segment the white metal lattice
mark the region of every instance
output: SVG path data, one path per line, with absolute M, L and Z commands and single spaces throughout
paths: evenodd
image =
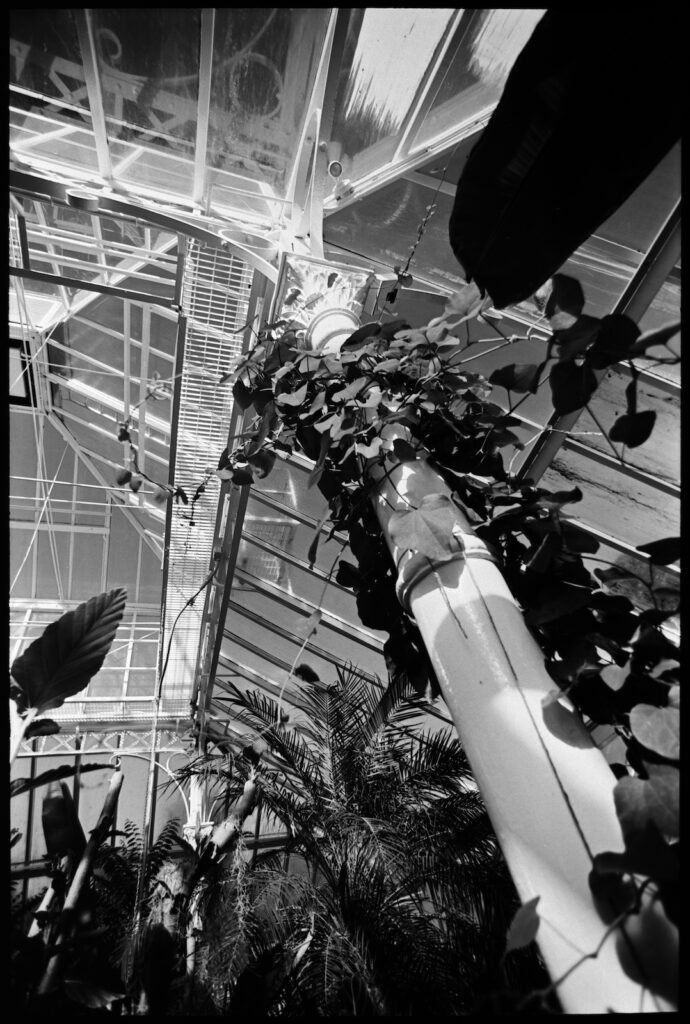
M 233 404 L 230 386 L 211 383 L 213 377 L 218 380 L 242 351 L 241 329 L 246 323 L 253 272 L 247 264 L 225 249 L 209 247 L 192 240 L 186 255 L 181 306 L 188 321 L 182 376 L 175 462 L 175 484 L 192 495 L 208 470 L 213 470 L 227 441 Z M 209 570 L 220 483 L 212 475 L 201 498 L 195 505 L 192 519 L 175 514 L 171 528 L 165 623 L 166 648 L 176 618 L 187 601 L 202 584 Z M 190 696 L 200 638 L 203 598 L 201 594 L 196 604 L 181 615 L 173 633 L 163 690 L 164 703 Z

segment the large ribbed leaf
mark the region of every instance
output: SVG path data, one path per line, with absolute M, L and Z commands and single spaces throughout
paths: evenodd
M 62 765 L 48 770 L 35 777 L 23 777 L 15 779 L 10 782 L 10 796 L 12 797 L 55 781 L 92 771 L 113 768 L 108 763 L 100 764 L 90 763 L 83 765 Z
M 12 665 L 10 695 L 16 702 L 21 714 L 34 707 L 40 713 L 61 706 L 66 698 L 82 690 L 100 669 L 111 645 L 123 615 L 127 593 L 121 588 L 95 596 L 49 625 L 45 630 Z

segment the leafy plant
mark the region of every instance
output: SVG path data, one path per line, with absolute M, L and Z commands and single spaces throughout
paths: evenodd
M 282 828 L 285 838 L 276 852 L 257 855 L 251 868 L 238 850 L 226 873 L 223 890 L 215 889 L 205 904 L 205 975 L 231 981 L 226 1012 L 272 1015 L 404 1015 L 417 1012 L 460 1013 L 497 985 L 521 987 L 541 977 L 533 952 L 500 964 L 506 930 L 518 902 L 459 742 L 448 730 L 431 735 L 419 725 L 426 705 L 414 697 L 409 685 L 397 684 L 382 692 L 355 670 L 341 671 L 329 687 L 302 668 L 301 709 L 287 724 L 279 704 L 257 692 L 234 691 L 232 706 L 238 720 L 262 737 L 263 754 L 203 758 L 180 772 L 184 778 L 215 767 L 231 798 L 240 794 L 245 779 L 256 776 L 264 819 Z M 287 852 L 304 864 L 298 878 L 278 866 Z
M 669 351 L 656 362 L 678 361 L 669 344 L 676 328 L 644 336 L 629 318 L 617 315 L 599 319 L 583 315 L 584 296 L 578 282 L 556 274 L 540 298 L 552 332 L 541 364 L 509 364 L 494 372 L 489 380 L 469 367 L 467 319 L 484 316 L 486 304 L 471 285 L 450 300 L 443 315 L 420 329 L 401 321 L 366 324 L 345 341 L 338 354 L 307 351 L 302 334 L 288 321 L 265 326 L 254 349 L 235 367 L 234 391 L 255 414 L 239 447 L 223 452 L 221 476 L 241 486 L 255 479 L 254 465 L 299 451 L 315 462 L 308 484 L 318 487 L 328 501 L 332 529 L 347 530 L 354 562 L 341 562 L 336 580 L 354 591 L 362 624 L 389 633 L 384 647 L 391 683 L 411 682 L 417 694 L 437 692 L 433 672 L 414 622 L 400 607 L 395 596 L 396 573 L 369 500 L 381 481 L 399 462 L 425 460 L 437 470 L 470 519 L 478 536 L 490 546 L 545 656 L 546 665 L 557 686 L 569 694 L 591 728 L 607 724 L 625 744 L 628 765 L 617 765 L 616 807 L 625 833 L 634 847 L 651 822 L 661 833 L 656 876 L 653 856 L 646 857 L 647 877 L 669 894 L 668 851 L 678 851 L 675 826 L 678 768 L 673 714 L 663 716 L 664 741 L 658 742 L 661 719 L 652 716 L 676 705 L 679 685 L 678 651 L 664 627 L 678 607 L 650 572 L 649 581 L 615 566 L 591 573 L 583 560 L 597 554 L 598 543 L 561 519 L 561 508 L 582 499 L 580 489 L 555 493 L 513 475 L 503 456 L 522 447 L 513 429 L 520 402 L 548 381 L 555 412 L 563 415 L 587 405 L 605 368 L 627 359 L 631 370 L 625 412 L 609 430 L 608 439 L 632 448 L 646 441 L 654 427 L 654 415 L 638 408 L 638 376 L 633 358 L 663 344 Z M 403 546 L 437 558 L 448 557 L 457 541 L 452 532 L 452 501 L 428 494 L 406 512 L 393 515 L 393 528 Z M 668 564 L 678 556 L 677 540 L 669 537 L 639 547 L 652 564 Z M 648 594 L 642 605 L 619 592 L 620 581 L 635 579 Z M 493 399 L 496 384 L 508 391 L 507 407 Z M 308 553 L 313 564 L 322 528 L 321 522 Z M 506 348 L 519 338 L 503 336 Z M 618 860 L 622 882 L 626 870 Z
M 127 592 L 123 589 L 118 589 L 92 597 L 48 626 L 45 630 L 11 665 L 10 696 L 13 702 L 11 764 L 35 716 L 61 706 L 67 698 L 81 691 L 100 669 L 113 641 L 124 612 Z

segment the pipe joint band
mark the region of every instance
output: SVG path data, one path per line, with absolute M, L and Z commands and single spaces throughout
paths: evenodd
M 399 562 L 398 569 L 398 579 L 396 585 L 396 594 L 400 603 L 405 610 L 411 614 L 410 602 L 413 588 L 428 575 L 452 561 L 464 561 L 469 558 L 478 558 L 485 559 L 497 564 L 497 559 L 480 539 L 473 534 L 463 534 L 461 538 L 455 535 L 460 547 L 457 552 L 449 554 L 447 558 L 439 558 L 433 559 L 420 553 L 409 551 L 405 552 Z

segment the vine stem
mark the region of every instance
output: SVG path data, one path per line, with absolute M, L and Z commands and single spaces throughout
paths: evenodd
M 621 913 L 609 924 L 594 951 L 584 954 L 566 971 L 550 985 L 542 989 L 536 990 L 526 996 L 516 1007 L 516 1012 L 522 1010 L 535 998 L 543 999 L 555 992 L 560 985 L 578 968 L 588 959 L 596 959 L 610 935 L 621 927 L 630 916 L 639 912 L 642 896 L 646 888 L 653 880 L 647 878 L 638 891 L 634 906 Z

